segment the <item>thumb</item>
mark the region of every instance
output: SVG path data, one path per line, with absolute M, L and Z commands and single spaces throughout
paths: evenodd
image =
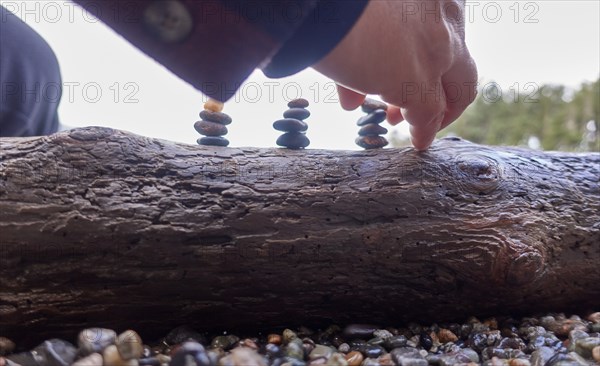
M 338 84 L 337 83 L 337 88 L 340 104 L 344 110 L 353 110 L 359 107 L 364 101 L 366 97 L 365 95 L 354 91 L 347 88 Z

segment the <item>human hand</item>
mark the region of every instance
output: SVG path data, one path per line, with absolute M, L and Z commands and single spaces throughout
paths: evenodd
M 391 104 L 388 110 L 388 121 L 394 125 L 405 119 L 410 125 L 412 143 L 417 150 L 425 150 L 431 145 L 437 132 L 458 118 L 476 96 L 477 68 L 465 44 L 464 25 L 464 0 L 435 0 L 397 1 L 371 0 L 355 25 L 342 41 L 323 59 L 312 67 L 336 81 L 341 104 L 344 109 L 354 110 L 365 100 L 365 94 L 380 95 L 383 100 Z

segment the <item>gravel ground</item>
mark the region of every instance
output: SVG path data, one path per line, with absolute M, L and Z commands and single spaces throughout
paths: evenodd
M 51 338 L 29 352 L 14 353 L 15 343 L 7 337 L 0 337 L 0 366 L 229 366 L 311 366 L 318 365 L 341 366 L 364 366 L 387 365 L 417 366 L 438 365 L 442 366 L 457 365 L 561 366 L 600 365 L 600 311 L 584 316 L 556 314 L 518 319 L 504 318 L 480 320 L 472 317 L 462 324 L 452 323 L 425 325 L 411 323 L 399 328 L 359 324 L 351 324 L 344 327 L 333 325 L 323 330 L 312 330 L 304 327 L 243 338 L 227 333 L 210 337 L 185 326 L 175 328 L 163 338 L 154 342 L 146 342 L 132 329 L 119 334 L 110 329 L 92 328 L 82 330 L 75 342 L 77 346 L 65 340 Z

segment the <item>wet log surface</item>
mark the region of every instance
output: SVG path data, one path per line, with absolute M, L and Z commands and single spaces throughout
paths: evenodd
M 146 334 L 159 334 L 182 323 L 204 330 L 215 330 L 359 322 L 391 324 L 413 320 L 441 321 L 463 319 L 468 315 L 511 314 L 592 309 L 600 295 L 600 154 L 547 153 L 506 147 L 487 147 L 456 139 L 441 140 L 423 154 L 409 148 L 372 151 L 340 151 L 202 147 L 168 142 L 103 128 L 84 128 L 41 138 L 0 138 L 0 333 L 18 339 L 42 339 L 46 336 L 69 335 L 89 326 L 103 326 L 118 330 L 132 327 Z

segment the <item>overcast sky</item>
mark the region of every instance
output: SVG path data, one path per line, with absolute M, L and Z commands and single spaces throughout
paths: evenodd
M 131 131 L 143 135 L 194 144 L 198 136 L 193 127 L 205 99 L 200 93 L 137 50 L 101 23 L 90 18 L 79 8 L 69 2 L 57 1 L 12 1 L 0 0 L 0 4 L 12 10 L 45 38 L 55 51 L 60 62 L 64 84 L 64 94 L 59 112 L 62 122 L 71 126 L 102 125 Z M 481 84 L 494 80 L 501 85 L 503 93 L 511 93 L 510 89 L 547 83 L 558 83 L 573 87 L 599 77 L 600 69 L 600 1 L 545 0 L 541 1 L 468 1 L 467 43 L 478 65 Z M 288 78 L 270 81 L 257 70 L 244 85 L 234 99 L 226 104 L 224 111 L 234 117 L 228 136 L 232 146 L 274 146 L 278 133 L 270 126 L 286 110 L 286 100 L 299 93 L 311 101 L 308 135 L 312 142 L 310 148 L 357 149 L 354 143 L 357 130 L 354 122 L 363 114 L 359 111 L 345 112 L 338 106 L 332 83 L 311 69 Z M 405 131 L 405 126 L 398 126 L 400 130 Z

